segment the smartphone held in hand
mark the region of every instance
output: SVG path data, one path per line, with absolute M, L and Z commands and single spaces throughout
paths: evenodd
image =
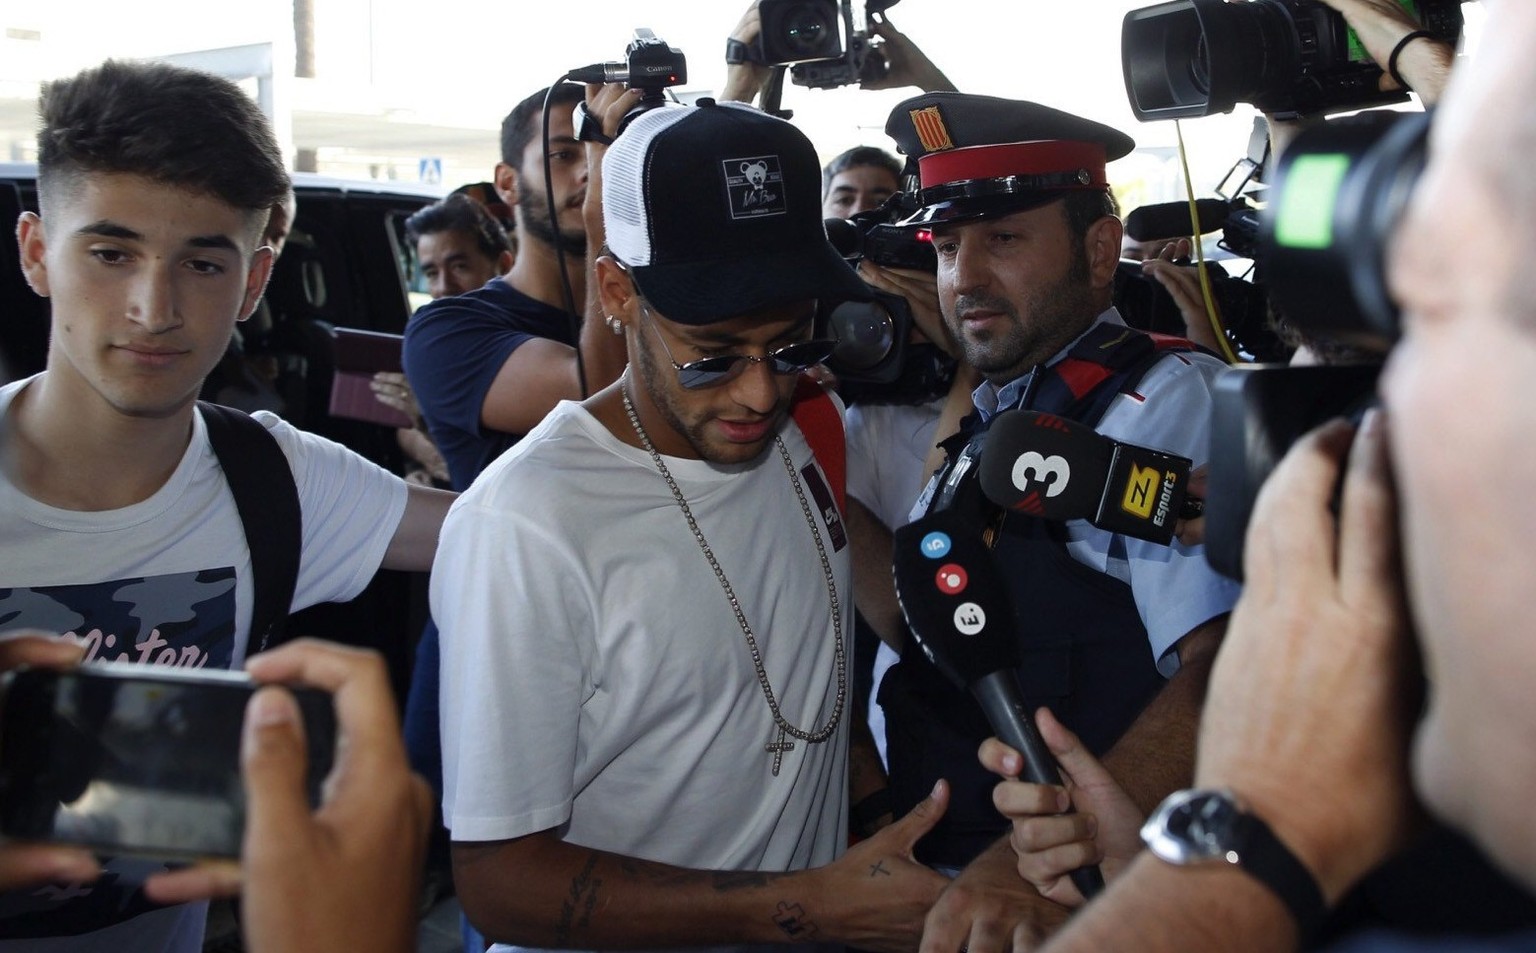
M 102 663 L 64 672 L 23 668 L 0 680 L 0 833 L 9 839 L 79 844 L 105 855 L 128 854 L 170 860 L 239 856 L 245 818 L 245 799 L 240 770 L 240 745 L 245 707 L 257 685 L 241 672 L 201 671 Z M 319 803 L 321 785 L 334 760 L 337 722 L 329 693 L 299 688 L 295 692 L 304 719 L 310 766 L 306 782 L 312 806 Z

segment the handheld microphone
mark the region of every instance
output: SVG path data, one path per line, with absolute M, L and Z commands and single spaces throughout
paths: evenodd
M 1101 435 L 1086 426 L 1054 415 L 1016 409 L 999 415 L 988 431 L 981 457 L 979 476 L 982 490 L 994 504 L 1053 521 L 1086 519 L 1099 528 L 1166 545 L 1171 543 L 1178 518 L 1199 515 L 1199 501 L 1186 498 L 1191 460 L 1151 449 L 1122 443 Z
M 979 529 L 951 510 L 940 510 L 896 530 L 893 570 L 898 600 L 915 639 L 927 658 L 956 685 L 969 691 L 978 702 L 997 736 L 1024 756 L 1023 778 L 1037 784 L 1061 785 L 1058 767 L 1034 724 L 1015 671 L 1020 662 L 1011 601 L 989 550 L 982 544 Z M 1104 885 L 1097 865 L 1073 870 L 1071 879 L 1085 899 L 1094 896 Z
M 1148 241 L 1156 239 L 1202 235 L 1221 230 L 1231 210 L 1231 204 L 1227 200 L 1206 198 L 1195 201 L 1197 221 L 1193 229 L 1188 202 L 1161 203 L 1141 206 L 1131 211 L 1125 219 L 1125 230 L 1135 241 Z

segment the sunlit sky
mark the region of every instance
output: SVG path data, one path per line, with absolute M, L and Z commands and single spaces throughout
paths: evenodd
M 444 124 L 483 126 L 491 132 L 512 103 L 578 65 L 620 58 L 635 27 L 647 27 L 688 56 L 689 89 L 717 90 L 724 78 L 723 43 L 747 5 L 743 0 L 586 0 L 580 3 L 466 0 L 314 0 L 318 77 L 359 95 Z M 888 13 L 894 25 L 916 41 L 962 90 L 1042 102 L 1118 126 L 1146 147 L 1174 144 L 1173 123 L 1137 123 L 1127 103 L 1120 61 L 1120 25 L 1125 12 L 1148 5 L 1124 0 L 902 0 Z M 50 51 L 44 74 L 60 75 L 107 56 L 149 56 L 292 38 L 292 0 L 136 0 L 128 4 L 98 0 L 0 0 L 0 24 L 42 31 Z M 891 106 L 918 91 L 811 90 L 787 85 L 783 104 L 826 156 L 858 143 L 889 145 L 882 131 Z M 1253 111 L 1241 104 L 1234 114 L 1184 122 L 1183 128 L 1193 162 L 1196 191 L 1206 195 L 1246 147 Z

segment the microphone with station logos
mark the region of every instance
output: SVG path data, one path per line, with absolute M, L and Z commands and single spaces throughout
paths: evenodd
M 956 685 L 969 691 L 980 705 L 997 737 L 1021 753 L 1024 763 L 1022 778 L 1037 784 L 1062 785 L 1057 764 L 1037 730 L 1015 672 L 1020 663 L 1011 599 L 989 550 L 982 542 L 980 528 L 952 510 L 939 510 L 896 530 L 893 569 L 898 599 L 913 636 L 926 657 Z M 1070 879 L 1086 899 L 1095 895 L 1104 885 L 1097 865 L 1074 869 Z
M 1187 496 L 1187 482 L 1192 462 L 1187 458 L 1120 442 L 1096 433 L 1090 427 L 1050 414 L 1015 409 L 999 415 L 989 428 L 981 455 L 979 477 L 982 490 L 994 504 L 1052 521 L 1085 519 L 1100 528 L 1165 545 L 1171 544 L 1177 519 L 1199 516 L 1202 501 Z

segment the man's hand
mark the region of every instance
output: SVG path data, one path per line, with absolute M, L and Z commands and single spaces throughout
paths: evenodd
M 877 289 L 903 297 L 907 302 L 916 325 L 926 338 L 952 357 L 962 357 L 961 350 L 943 319 L 938 296 L 935 274 L 911 269 L 890 268 L 874 264 L 866 260 L 860 262 L 858 269 L 861 278 Z
M 1415 820 L 1407 762 L 1409 734 L 1420 696 L 1404 599 L 1393 492 L 1388 473 L 1380 413 L 1372 411 L 1350 447 L 1351 427 L 1337 420 L 1299 440 L 1266 483 L 1257 501 L 1246 543 L 1247 581 L 1215 664 L 1199 741 L 1197 785 L 1233 788 L 1313 872 L 1330 903 L 1403 842 Z M 1346 454 L 1348 460 L 1338 517 L 1330 506 Z
M 1227 353 L 1219 341 L 1207 308 L 1198 266 L 1186 264 L 1191 252 L 1190 239 L 1177 239 L 1166 244 L 1156 257 L 1143 262 L 1142 271 L 1167 290 L 1180 312 L 1188 339 L 1219 355 Z M 1217 265 L 1207 263 L 1207 269 L 1220 269 Z M 1220 319 L 1219 308 L 1216 317 Z
M 974 860 L 948 885 L 926 919 L 920 953 L 953 953 L 964 948 L 971 953 L 1001 953 L 1011 947 L 1017 953 L 1032 949 L 1067 918 L 1069 909 L 1043 897 L 1017 873 L 1016 855 L 1007 838 L 1003 838 Z
M 949 881 L 914 859 L 913 847 L 940 819 L 948 805 L 949 786 L 941 780 L 931 795 L 905 816 L 849 849 L 840 859 L 814 873 L 820 881 L 817 895 L 827 898 L 829 908 L 838 911 L 835 933 L 838 941 L 858 949 L 907 953 L 917 948 L 926 915 Z
M 162 903 L 232 893 L 242 882 L 247 948 L 256 951 L 325 951 L 348 948 L 394 951 L 414 950 L 419 883 L 431 813 L 431 795 L 425 783 L 409 771 L 383 660 L 374 653 L 306 639 L 249 658 L 246 669 L 260 683 L 304 683 L 333 693 L 340 734 L 337 765 L 326 781 L 324 804 L 312 813 L 306 795 L 307 745 L 299 710 L 290 692 L 270 684 L 256 692 L 248 706 L 241 755 L 249 808 L 240 867 L 209 863 L 147 881 L 146 892 Z
M 1384 71 L 1378 83 L 1382 90 L 1397 90 L 1399 85 L 1386 73 L 1392 51 L 1402 38 L 1421 27 L 1398 0 L 1321 0 L 1328 6 L 1339 12 L 1353 29 L 1370 56 Z M 1421 38 L 1413 41 L 1399 54 L 1398 71 L 1427 106 L 1436 103 L 1444 89 L 1455 54 L 1454 46 L 1433 38 Z
M 1205 518 L 1203 514 L 1192 518 L 1181 518 L 1176 521 L 1175 534 L 1179 541 L 1186 546 L 1196 546 L 1203 543 L 1206 528 Z M 1208 485 L 1208 465 L 1202 464 L 1190 472 L 1186 486 L 1187 496 L 1202 500 L 1206 500 Z
M 78 848 L 41 844 L 7 843 L 0 846 L 0 890 L 10 890 L 52 883 L 85 883 L 93 881 L 101 875 L 101 867 L 89 850 Z M 33 631 L 20 630 L 0 636 L 0 672 L 7 672 L 23 666 L 63 670 L 76 666 L 82 660 L 83 648 L 77 641 Z
M 1035 715 L 1040 734 L 1060 766 L 1066 787 L 1017 781 L 1024 762 L 1020 754 L 994 737 L 984 742 L 979 754 L 983 765 L 1006 779 L 994 788 L 993 803 L 1012 823 L 1010 842 L 1018 858 L 1017 872 L 1046 898 L 1075 908 L 1085 901 L 1069 878 L 1071 871 L 1098 863 L 1109 881 L 1142 849 L 1138 831 L 1144 818 L 1142 812 L 1097 759 L 1044 707 Z
M 955 91 L 956 87 L 914 42 L 895 28 L 888 19 L 883 18 L 873 21 L 872 32 L 884 41 L 875 48 L 884 53 L 888 69 L 883 77 L 859 83 L 861 89 L 875 90 L 915 86 L 925 92 L 942 91 Z
M 718 96 L 719 101 L 726 102 L 734 101 L 751 104 L 766 85 L 772 69 L 766 64 L 748 61 L 728 64 L 726 81 Z M 753 0 L 730 35 L 730 39 L 738 42 L 750 49 L 756 46 L 761 32 L 761 24 L 757 0 Z

